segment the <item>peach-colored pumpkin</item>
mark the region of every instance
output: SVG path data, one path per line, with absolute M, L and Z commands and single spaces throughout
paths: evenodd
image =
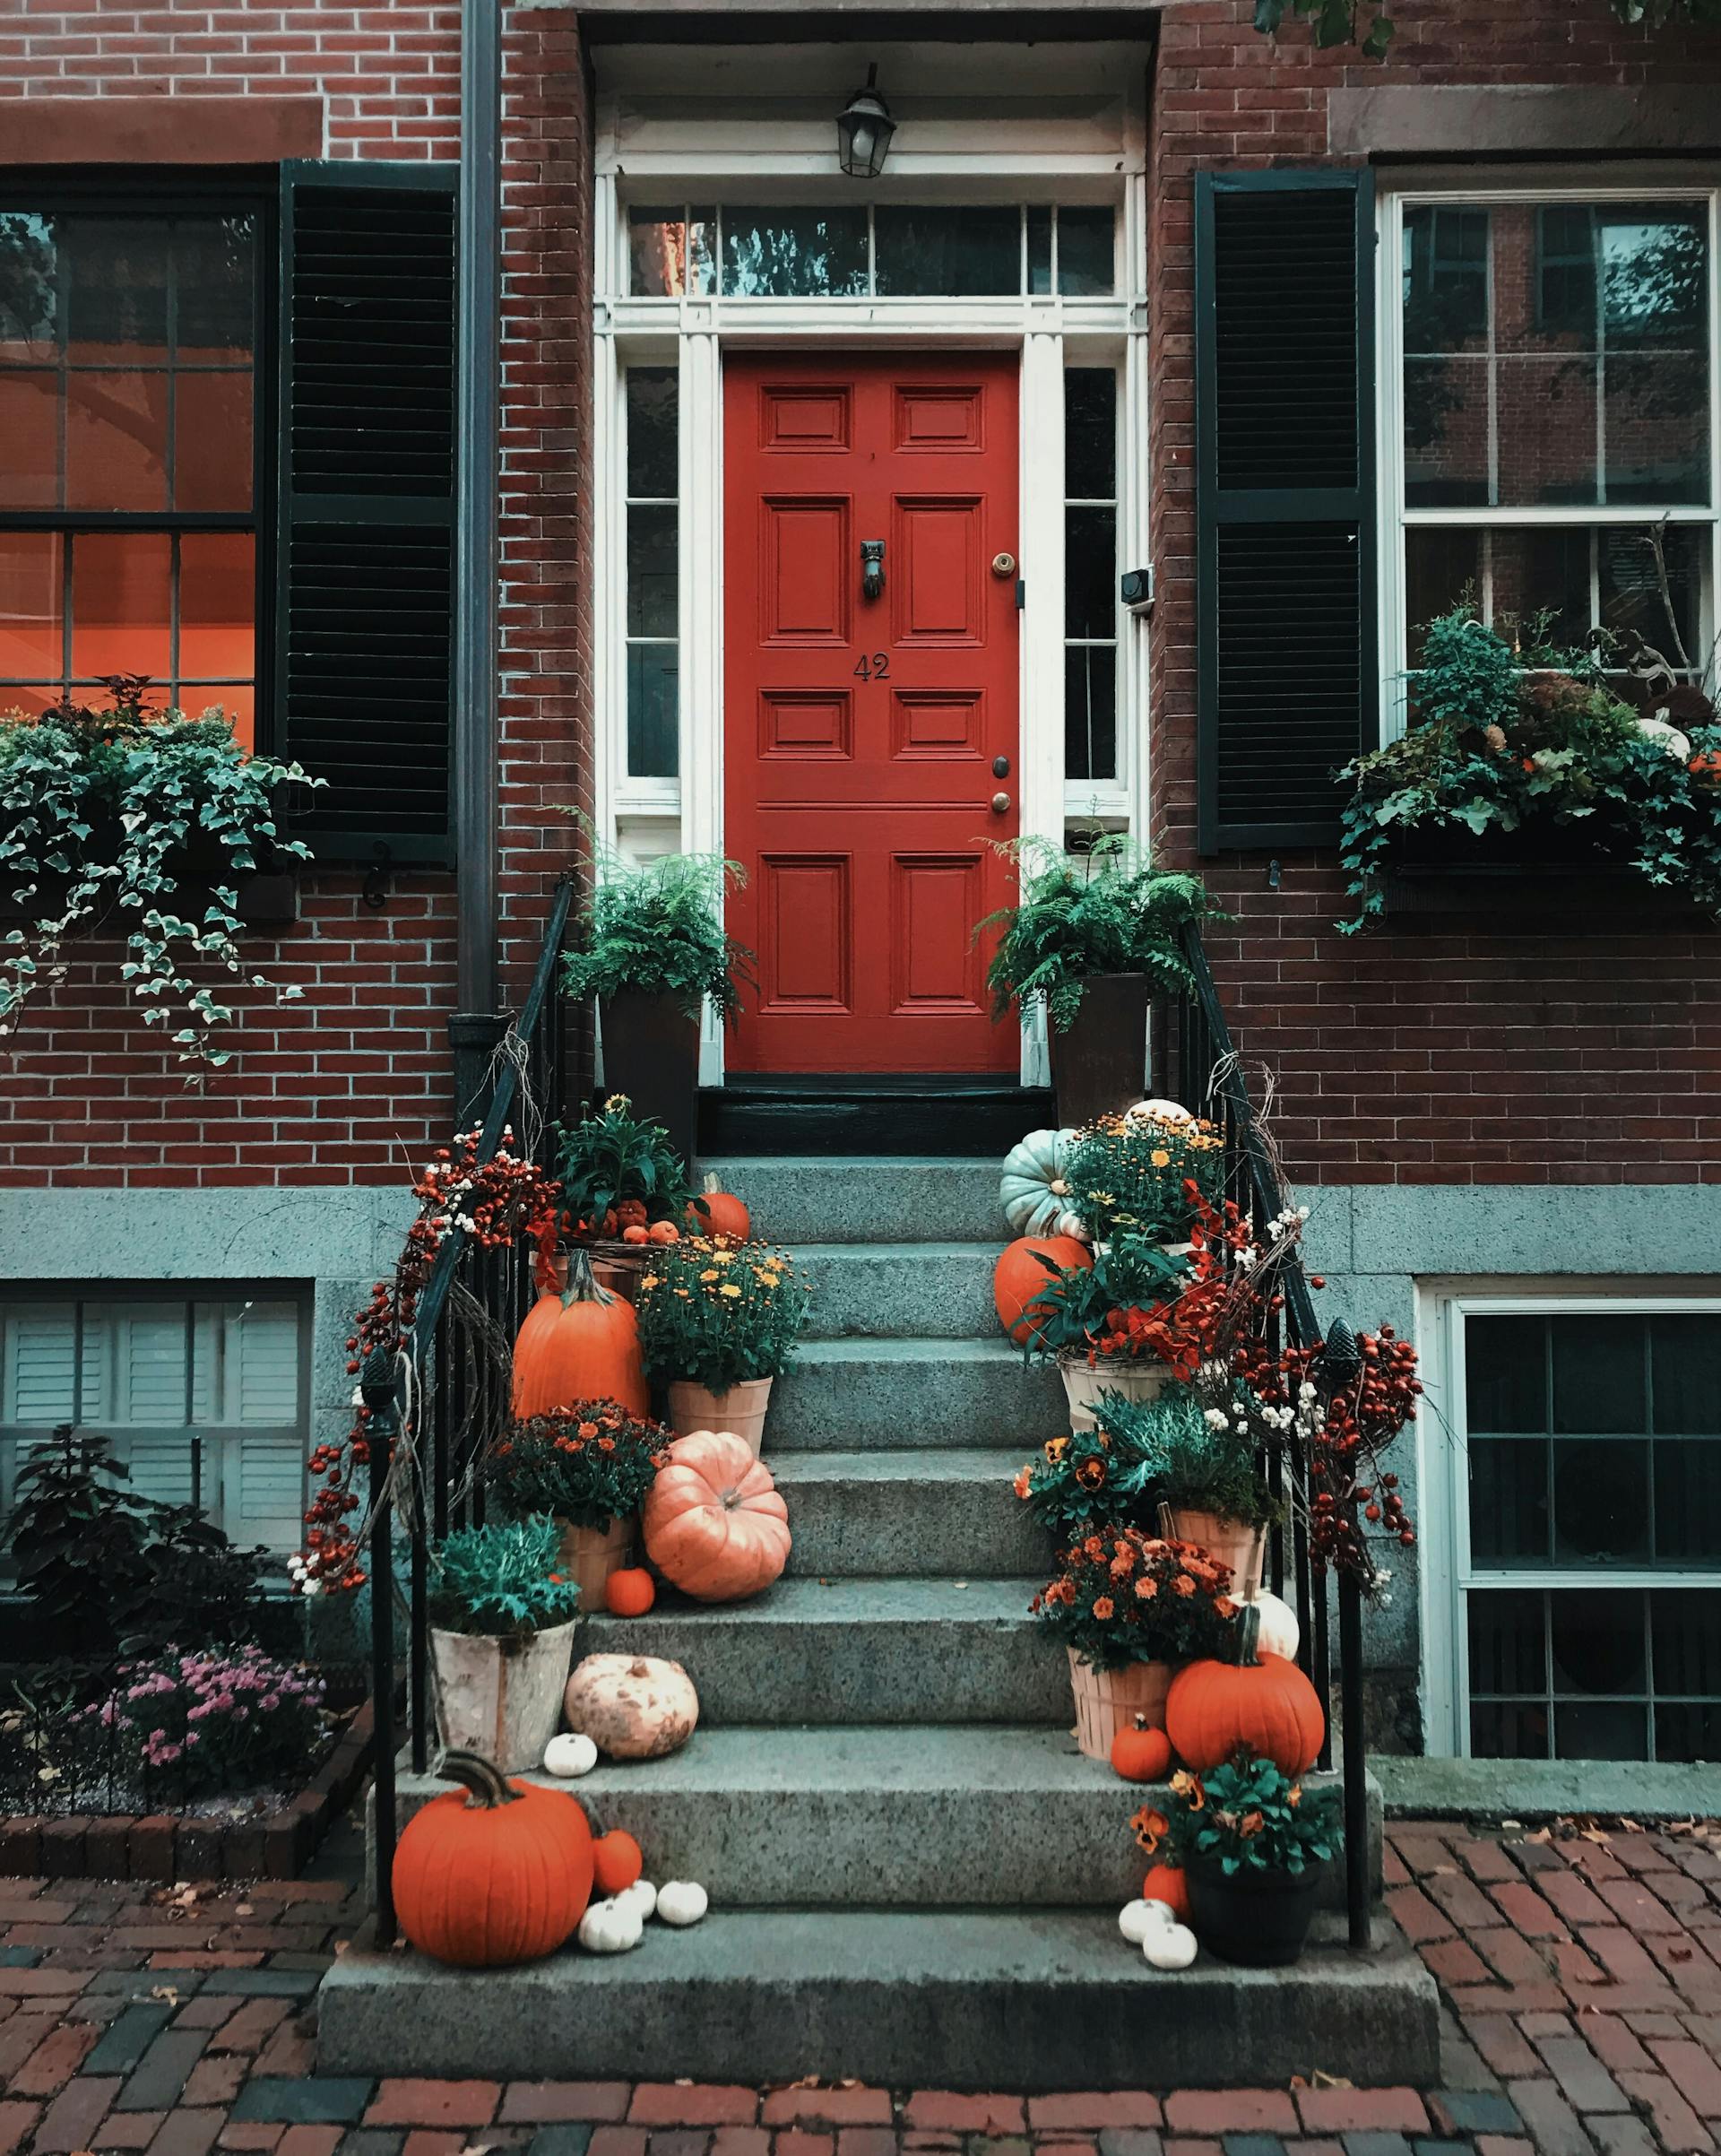
M 761 1591 L 781 1575 L 791 1550 L 787 1508 L 769 1473 L 741 1438 L 730 1432 L 698 1431 L 675 1441 L 645 1502 L 642 1522 L 646 1550 L 658 1570 L 676 1586 L 699 1600 L 738 1600 Z
M 575 1667 L 565 1688 L 564 1707 L 569 1728 L 589 1736 L 604 1754 L 617 1759 L 646 1759 L 664 1756 L 686 1742 L 698 1722 L 698 1701 L 694 1684 L 680 1663 L 662 1658 L 620 1654 L 595 1654 L 584 1658 Z

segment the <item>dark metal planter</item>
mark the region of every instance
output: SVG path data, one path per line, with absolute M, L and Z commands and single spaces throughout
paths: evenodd
M 1193 1927 L 1202 1946 L 1227 1962 L 1251 1967 L 1281 1967 L 1294 1963 L 1302 1953 L 1328 1868 L 1324 1864 L 1310 1865 L 1301 1875 L 1245 1869 L 1228 1876 L 1218 1863 L 1191 1852 L 1185 1863 Z
M 601 1016 L 605 1093 L 627 1095 L 636 1115 L 662 1122 L 675 1148 L 690 1161 L 697 1143 L 697 1088 L 700 1026 L 696 1017 L 688 1017 L 676 995 L 627 991 L 601 1000 Z
M 1101 974 L 1087 980 L 1077 1017 L 1066 1033 L 1049 1028 L 1049 1043 L 1059 1125 L 1067 1127 L 1085 1123 L 1104 1113 L 1119 1112 L 1142 1097 L 1146 1066 L 1149 984 L 1146 974 Z

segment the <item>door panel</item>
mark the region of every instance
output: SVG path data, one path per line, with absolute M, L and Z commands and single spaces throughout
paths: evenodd
M 973 923 L 1008 897 L 1008 880 L 989 842 L 1016 834 L 1017 622 L 1014 574 L 994 575 L 994 556 L 1017 553 L 1017 362 L 1015 354 L 737 357 L 726 368 L 725 848 L 748 872 L 731 907 L 733 931 L 757 952 L 762 986 L 731 1037 L 726 1063 L 735 1072 L 1015 1072 L 1019 1052 L 1016 1025 L 991 1023 Z M 861 542 L 884 541 L 883 593 L 863 593 Z

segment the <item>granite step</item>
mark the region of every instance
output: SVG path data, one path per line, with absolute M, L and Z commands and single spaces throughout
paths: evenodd
M 886 1451 L 783 1451 L 770 1463 L 790 1509 L 793 1546 L 788 1571 L 791 1576 L 852 1577 L 949 1577 L 953 1562 L 984 1576 L 1029 1575 L 1050 1563 L 1051 1541 L 1016 1497 L 1012 1485 L 1027 1449 L 917 1449 Z
M 982 1339 L 999 1337 L 992 1286 L 993 1270 L 1005 1243 L 1002 1236 L 992 1242 L 926 1242 L 809 1243 L 795 1246 L 795 1260 L 812 1289 L 807 1336 L 809 1340 L 863 1337 L 889 1338 L 904 1337 Z
M 886 1338 L 814 1339 L 805 1342 L 774 1390 L 765 1442 L 767 1459 L 787 1450 L 854 1450 L 1035 1446 L 1068 1425 L 1061 1381 L 1054 1369 L 1025 1367 L 1021 1351 L 1005 1338 L 948 1338 L 923 1335 Z
M 756 1234 L 782 1245 L 915 1241 L 1003 1243 L 1008 1236 L 999 1199 L 999 1157 L 946 1159 L 895 1156 L 836 1156 L 827 1155 L 716 1157 L 698 1163 L 748 1204 Z

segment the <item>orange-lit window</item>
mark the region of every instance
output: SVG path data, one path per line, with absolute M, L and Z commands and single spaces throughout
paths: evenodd
M 218 705 L 248 744 L 255 724 L 257 221 L 254 214 L 192 210 L 169 214 L 0 206 L 0 709 L 41 710 L 65 696 L 100 702 L 103 675 L 147 674 L 158 700 L 196 713 Z

